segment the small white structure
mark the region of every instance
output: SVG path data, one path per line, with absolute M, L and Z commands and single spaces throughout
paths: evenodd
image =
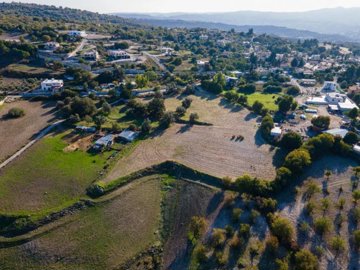
M 282 134 L 282 129 L 279 127 L 274 127 L 271 131 L 271 133 L 270 133 L 272 137 L 277 138 L 281 136 Z
M 109 50 L 108 53 L 109 56 L 115 59 L 129 59 L 131 58 L 129 54 L 125 51 L 121 50 Z
M 325 97 L 326 96 L 321 96 L 323 97 L 311 97 L 306 100 L 306 104 L 321 105 L 327 105 L 328 103 L 328 102 Z
M 118 137 L 121 139 L 126 141 L 127 142 L 133 142 L 138 136 L 139 134 L 140 133 L 129 130 L 125 130 L 121 132 Z
M 67 34 L 72 37 L 85 37 L 87 36 L 86 31 L 70 30 L 72 31 L 68 31 Z
M 200 67 L 205 67 L 205 65 L 209 63 L 209 61 L 199 60 L 197 60 L 197 66 Z
M 54 93 L 57 92 L 62 89 L 64 85 L 63 80 L 49 79 L 45 79 L 41 84 L 41 90 L 45 92 L 50 92 Z
M 204 34 L 200 35 L 199 39 L 200 37 L 200 40 L 208 40 L 209 38 L 209 36 Z
M 306 87 L 312 87 L 316 85 L 317 81 L 314 79 L 302 79 L 300 82 L 300 84 Z
M 353 150 L 356 154 L 360 155 L 360 146 L 359 145 L 355 145 L 353 148 Z
M 44 44 L 44 47 L 46 50 L 53 51 L 60 47 L 60 44 L 56 42 L 48 42 Z

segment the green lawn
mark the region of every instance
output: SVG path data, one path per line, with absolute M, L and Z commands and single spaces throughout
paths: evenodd
M 255 101 L 258 101 L 264 104 L 265 108 L 269 109 L 270 110 L 274 110 L 274 111 L 278 109 L 278 107 L 275 103 L 276 99 L 281 95 L 275 94 L 265 94 L 257 92 L 255 92 L 255 93 L 247 95 L 246 95 L 248 98 L 248 102 L 251 107 Z
M 68 145 L 62 138 L 67 134 L 62 133 L 58 135 L 44 138 L 36 144 L 21 157 L 8 166 L 0 175 L 0 212 L 6 213 L 27 214 L 29 213 L 41 215 L 45 214 L 51 211 L 57 210 L 73 203 L 85 194 L 85 190 L 92 182 L 96 180 L 112 152 L 107 152 L 103 154 L 94 155 L 83 151 L 78 151 L 67 153 L 62 150 Z

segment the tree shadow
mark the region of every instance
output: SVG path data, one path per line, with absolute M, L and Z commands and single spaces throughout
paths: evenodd
M 187 124 L 182 126 L 181 126 L 177 132 L 176 133 L 176 134 L 180 134 L 190 131 L 193 126 L 189 124 Z

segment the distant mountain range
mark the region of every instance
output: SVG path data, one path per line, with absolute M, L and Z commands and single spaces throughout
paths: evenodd
M 159 26 L 170 27 L 197 27 L 218 28 L 223 29 L 234 28 L 239 31 L 249 27 L 254 28 L 255 32 L 272 34 L 292 38 L 314 37 L 331 41 L 360 41 L 360 8 L 333 8 L 331 9 L 325 9 L 303 12 L 272 12 L 242 11 L 219 13 L 163 13 L 141 14 L 120 13 L 112 14 L 123 17 L 136 19 L 145 23 Z M 237 29 L 236 26 L 241 28 Z

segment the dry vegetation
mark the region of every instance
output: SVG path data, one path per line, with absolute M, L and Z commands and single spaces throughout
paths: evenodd
M 193 126 L 176 124 L 164 132 L 156 134 L 151 138 L 139 144 L 132 154 L 120 160 L 115 167 L 105 179 L 109 181 L 138 170 L 168 160 L 175 160 L 195 169 L 220 177 L 228 176 L 237 177 L 245 173 L 271 180 L 275 174 L 275 168 L 282 155 L 264 142 L 260 134 L 257 134 L 257 118 L 247 110 L 232 106 L 223 100 L 208 94 L 202 93 L 192 97 L 194 102 L 186 114 L 196 112 L 201 116 L 199 120 L 213 124 L 213 126 Z M 167 110 L 174 110 L 182 103 L 180 98 L 166 100 Z M 240 135 L 244 137 L 243 141 L 235 139 Z
M 164 269 L 170 269 L 174 270 L 179 269 L 186 269 L 189 263 L 189 250 L 187 234 L 190 221 L 193 216 L 205 216 L 211 221 L 218 213 L 218 208 L 224 197 L 222 192 L 198 185 L 182 181 L 177 181 L 174 189 L 169 192 L 166 198 L 165 205 L 165 215 L 164 219 L 166 224 L 165 231 L 168 235 L 167 239 L 164 246 L 164 256 L 163 254 Z
M 34 137 L 37 133 L 48 125 L 54 118 L 54 109 L 51 103 L 46 104 L 39 102 L 18 101 L 10 104 L 5 104 L 0 111 L 0 162 L 14 153 Z M 26 116 L 16 119 L 6 119 L 6 115 L 9 109 L 13 108 L 16 107 L 24 110 Z
M 352 233 L 358 229 L 358 223 L 354 219 L 354 211 L 357 207 L 353 201 L 353 190 L 356 190 L 355 185 L 359 180 L 354 176 L 353 168 L 358 165 L 356 161 L 335 156 L 329 156 L 317 161 L 306 171 L 302 180 L 305 180 L 298 190 L 298 194 L 294 200 L 290 194 L 284 194 L 282 197 L 286 200 L 280 207 L 282 215 L 290 219 L 297 228 L 298 232 L 297 234 L 298 242 L 302 246 L 315 250 L 317 246 L 321 246 L 325 251 L 324 255 L 321 259 L 321 269 L 341 269 L 359 269 L 360 265 L 360 258 L 352 243 Z M 344 243 L 344 250 L 338 253 L 331 245 L 332 239 L 336 236 L 340 236 Z M 317 220 L 322 220 L 324 219 L 329 222 L 328 231 L 322 235 L 318 232 L 315 224 Z M 310 229 L 305 232 L 301 228 L 305 228 L 304 224 L 308 224 Z M 332 172 L 327 177 L 326 173 L 327 171 Z
M 55 229 L 40 237 L 22 245 L 6 249 L 0 249 L 0 269 L 114 269 L 144 250 L 155 244 L 159 239 L 158 230 L 160 226 L 161 206 L 161 183 L 157 176 L 141 179 L 141 185 L 135 185 L 117 197 L 73 215 L 65 217 L 62 221 L 63 226 Z

